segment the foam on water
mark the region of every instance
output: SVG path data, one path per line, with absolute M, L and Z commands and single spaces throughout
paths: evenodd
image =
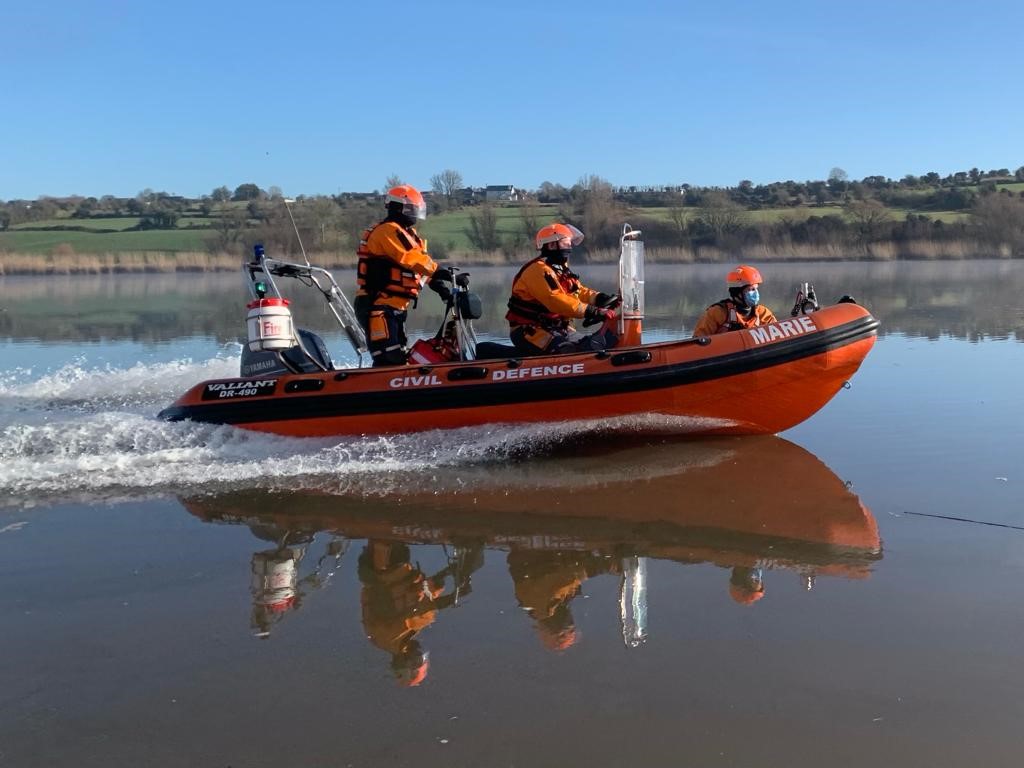
M 16 507 L 75 500 L 119 499 L 183 492 L 212 492 L 241 487 L 296 488 L 317 486 L 359 493 L 394 488 L 397 479 L 436 468 L 487 464 L 538 453 L 586 434 L 611 429 L 651 428 L 644 418 L 545 425 L 499 425 L 393 436 L 317 439 L 295 439 L 248 431 L 229 426 L 159 421 L 154 415 L 187 388 L 204 379 L 237 376 L 237 348 L 203 361 L 182 360 L 152 365 L 135 364 L 126 368 L 90 368 L 84 359 L 41 374 L 24 369 L 0 373 L 0 506 Z
M 55 409 L 95 410 L 106 407 L 143 409 L 173 400 L 189 387 L 201 380 L 238 376 L 240 353 L 240 344 L 230 344 L 213 358 L 198 362 L 188 359 L 152 364 L 138 363 L 128 368 L 118 368 L 107 365 L 100 368 L 89 368 L 86 358 L 80 357 L 54 371 L 38 372 L 31 368 L 20 368 L 0 373 L 0 419 L 9 408 L 18 410 Z

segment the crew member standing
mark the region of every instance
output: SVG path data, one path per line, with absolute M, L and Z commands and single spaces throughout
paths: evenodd
M 425 202 L 420 192 L 410 185 L 400 185 L 389 190 L 386 197 L 387 215 L 385 219 L 363 233 L 358 250 L 357 282 L 358 286 L 354 307 L 358 319 L 364 330 L 374 366 L 403 365 L 407 359 L 405 324 L 410 303 L 415 303 L 424 282 L 446 302 L 450 300 L 452 274 L 446 269 L 440 268 L 427 253 L 426 241 L 419 236 L 414 227 L 417 221 L 426 218 Z

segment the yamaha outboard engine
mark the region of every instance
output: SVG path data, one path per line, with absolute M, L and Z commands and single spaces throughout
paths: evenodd
M 307 329 L 296 329 L 295 342 L 291 347 L 285 349 L 252 351 L 251 344 L 242 348 L 240 376 L 247 377 L 269 374 L 310 373 L 332 370 L 333 364 L 328 351 L 321 337 Z

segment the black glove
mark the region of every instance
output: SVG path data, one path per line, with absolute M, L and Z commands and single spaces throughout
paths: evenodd
M 587 327 L 606 320 L 615 316 L 615 313 L 610 310 L 594 305 L 588 305 L 586 308 L 582 326 Z
M 452 292 L 448 285 L 444 282 L 434 278 L 429 281 L 427 285 L 432 290 L 437 293 L 443 302 L 448 303 L 452 297 Z
M 595 301 L 595 305 L 604 308 L 617 308 L 622 302 L 622 297 L 616 294 L 608 294 L 601 292 L 597 294 Z
M 451 282 L 453 278 L 452 274 L 448 268 L 438 267 L 431 277 L 431 281 L 444 281 Z

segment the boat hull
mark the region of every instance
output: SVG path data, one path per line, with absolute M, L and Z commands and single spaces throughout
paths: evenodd
M 851 302 L 766 327 L 692 339 L 601 352 L 433 365 L 335 371 L 325 373 L 207 381 L 195 386 L 160 414 L 161 418 L 223 424 L 291 436 L 320 436 L 401 433 L 499 423 L 519 423 L 621 418 L 627 428 L 700 434 L 772 434 L 799 424 L 824 406 L 856 371 L 874 343 L 878 322 L 863 308 Z
M 341 489 L 334 482 L 281 494 L 252 489 L 181 499 L 187 510 L 204 521 L 249 525 L 277 541 L 287 532 L 312 535 L 324 531 L 352 538 L 427 544 L 482 543 L 489 548 L 638 554 L 682 563 L 709 562 L 725 567 L 754 566 L 767 560 L 790 567 L 813 566 L 816 573 L 863 578 L 883 553 L 876 519 L 856 494 L 817 457 L 780 437 L 721 439 L 616 447 L 595 456 L 555 456 L 540 462 L 460 467 L 458 473 L 410 472 L 397 478 L 369 475 Z

